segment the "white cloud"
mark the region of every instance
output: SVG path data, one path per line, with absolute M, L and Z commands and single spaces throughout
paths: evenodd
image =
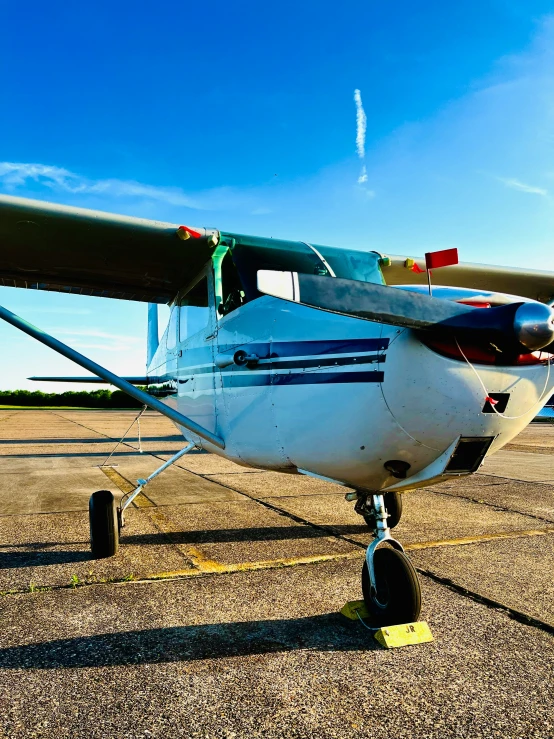
M 365 155 L 365 139 L 367 123 L 366 115 L 362 103 L 361 94 L 359 89 L 354 90 L 354 100 L 356 104 L 356 147 L 359 158 L 363 159 Z
M 82 198 L 108 200 L 119 199 L 141 204 L 148 202 L 153 204 L 160 203 L 164 205 L 201 211 L 227 210 L 232 211 L 240 210 L 255 214 L 268 214 L 272 210 L 267 207 L 265 195 L 254 189 L 241 189 L 229 187 L 221 187 L 200 191 L 192 196 L 180 188 L 150 185 L 131 180 L 108 179 L 94 180 L 60 167 L 37 163 L 13 162 L 0 162 L 0 186 L 11 192 L 31 189 L 31 197 L 36 187 L 45 188 L 50 191 L 73 196 L 72 201 L 82 202 Z
M 60 167 L 35 163 L 0 162 L 0 181 L 9 188 L 16 188 L 27 184 L 31 181 L 52 189 L 64 191 L 74 194 L 103 195 L 117 197 L 145 198 L 150 200 L 162 201 L 171 205 L 202 210 L 203 206 L 178 188 L 168 188 L 145 185 L 137 182 L 112 179 L 94 181 Z
M 360 90 L 356 89 L 354 92 L 354 100 L 356 104 L 356 147 L 359 158 L 363 161 L 365 160 L 365 140 L 367 124 L 367 118 L 363 107 Z M 368 181 L 368 177 L 365 162 L 358 178 L 358 184 L 364 184 Z
M 505 185 L 505 186 L 522 192 L 539 195 L 539 196 L 548 197 L 548 192 L 546 189 L 534 186 L 529 185 L 518 180 L 514 178 L 506 178 L 498 177 L 497 179 Z
M 59 167 L 40 164 L 26 163 L 0 162 L 0 177 L 4 184 L 13 187 L 23 185 L 29 179 L 36 181 L 43 180 L 45 185 L 52 185 L 56 184 L 69 189 L 71 180 L 75 175 L 65 169 Z

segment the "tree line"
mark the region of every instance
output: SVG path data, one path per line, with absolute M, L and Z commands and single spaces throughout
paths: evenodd
M 87 391 L 67 391 L 60 393 L 46 393 L 41 391 L 17 390 L 0 390 L 0 405 L 27 406 L 66 406 L 93 408 L 140 408 L 141 404 L 120 390 L 111 391 L 106 389 Z
M 87 391 L 67 391 L 60 393 L 47 393 L 40 391 L 16 390 L 0 390 L 0 405 L 27 406 L 65 406 L 93 408 L 140 408 L 141 404 L 120 390 L 111 391 L 106 389 Z M 547 406 L 554 406 L 554 394 L 548 402 Z M 146 387 L 139 388 L 148 391 Z

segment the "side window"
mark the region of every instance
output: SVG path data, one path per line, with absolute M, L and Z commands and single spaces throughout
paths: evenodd
M 240 307 L 246 302 L 245 292 L 238 273 L 237 269 L 234 264 L 231 253 L 229 251 L 224 257 L 221 268 L 222 286 L 223 290 L 222 303 L 218 307 L 218 315 L 224 316 Z
M 205 329 L 209 323 L 209 297 L 207 276 L 203 276 L 180 301 L 179 308 L 180 317 L 179 340 L 184 341 L 193 335 Z
M 171 311 L 170 318 L 167 330 L 167 349 L 170 350 L 174 349 L 176 347 L 177 339 L 177 334 L 178 326 L 177 328 L 178 318 L 178 308 L 174 306 Z

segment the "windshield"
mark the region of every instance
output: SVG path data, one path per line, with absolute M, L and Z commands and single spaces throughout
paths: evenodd
M 384 285 L 386 284 L 383 277 L 380 266 L 380 255 L 372 251 L 367 252 L 326 246 L 313 245 L 331 267 L 337 277 Z
M 380 257 L 377 253 L 350 250 L 304 243 L 262 238 L 238 237 L 231 249 L 233 261 L 238 271 L 248 302 L 261 296 L 257 289 L 257 270 L 295 271 L 300 273 L 343 278 L 379 284 L 385 284 L 379 264 Z

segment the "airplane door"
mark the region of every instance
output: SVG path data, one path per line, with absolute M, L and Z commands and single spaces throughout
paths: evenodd
M 178 408 L 182 413 L 212 432 L 218 433 L 216 417 L 214 362 L 214 347 L 216 331 L 212 267 L 210 263 L 188 288 L 179 295 L 176 302 L 179 314 L 178 340 L 176 348 L 177 360 Z
M 179 325 L 179 312 L 178 308 L 175 304 L 171 309 L 168 323 L 160 340 L 159 345 L 149 369 L 149 373 L 163 378 L 162 384 L 172 383 L 176 381 L 177 367 L 177 349 Z
M 252 465 L 262 464 L 268 468 L 281 469 L 288 466 L 279 443 L 272 402 L 271 367 L 265 360 L 255 367 L 237 365 L 232 361 L 235 351 L 242 350 L 258 352 L 269 351 L 273 318 L 256 303 L 243 303 L 244 295 L 230 256 L 228 253 L 223 259 L 222 268 L 223 279 L 219 289 L 216 275 L 216 292 L 220 295 L 221 307 L 217 314 L 215 370 L 216 376 L 216 407 L 218 432 L 226 441 L 226 455 Z
M 170 316 L 165 338 L 166 344 L 166 371 L 168 374 L 175 373 L 177 369 L 177 349 L 179 329 L 179 312 L 178 308 L 175 304 L 171 309 Z

